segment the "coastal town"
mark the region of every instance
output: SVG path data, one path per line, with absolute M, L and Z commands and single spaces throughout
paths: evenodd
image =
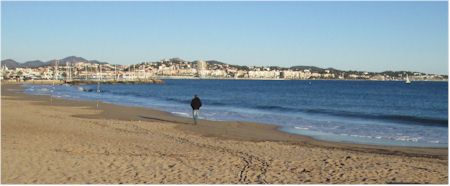
M 262 184 L 327 185 L 449 185 L 449 19 L 449 1 L 310 1 L 139 1 L 106 1 L 84 0 L 59 1 L 3 0 L 0 4 L 1 17 L 0 102 L 1 157 L 0 184 L 59 184 L 164 185 L 187 184 L 204 185 L 217 184 L 234 186 Z
M 10 60 L 2 60 L 0 75 L 1 80 L 16 80 L 20 81 L 35 80 L 126 80 L 133 81 L 151 79 L 251 79 L 296 80 L 367 80 L 390 81 L 448 81 L 448 75 L 430 74 L 418 72 L 402 71 L 367 72 L 368 71 L 345 71 L 332 68 L 322 68 L 311 66 L 295 66 L 291 67 L 265 66 L 248 66 L 232 65 L 213 60 L 206 61 L 202 60 L 188 61 L 178 58 L 164 59 L 157 61 L 149 61 L 136 64 L 127 65 L 111 64 L 94 60 L 90 61 L 80 57 L 71 56 L 60 60 L 52 60 L 47 62 L 35 61 L 20 63 Z

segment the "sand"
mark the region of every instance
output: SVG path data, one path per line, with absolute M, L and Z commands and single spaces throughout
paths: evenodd
M 205 184 L 222 183 L 226 184 L 247 183 L 379 183 L 431 183 L 444 184 L 448 183 L 448 148 L 405 148 L 347 144 L 318 141 L 307 137 L 287 134 L 277 131 L 275 126 L 250 123 L 201 121 L 195 127 L 189 119 L 176 117 L 164 112 L 141 108 L 120 106 L 102 103 L 96 109 L 96 102 L 60 100 L 46 96 L 32 96 L 19 93 L 20 87 L 16 85 L 2 85 L 1 109 L 2 159 L 1 183 L 95 183 L 100 184 L 173 183 L 192 183 Z

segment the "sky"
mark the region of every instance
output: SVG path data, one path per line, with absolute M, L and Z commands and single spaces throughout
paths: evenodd
M 9 2 L 1 1 L 1 59 L 13 59 L 19 62 L 58 59 L 73 55 L 92 60 L 104 61 L 115 64 L 133 64 L 145 61 L 155 61 L 166 58 L 178 57 L 190 61 L 201 59 L 206 60 L 216 60 L 231 64 L 265 66 L 273 65 L 287 67 L 298 65 L 311 65 L 325 68 L 331 67 L 343 70 L 356 70 L 378 72 L 389 70 L 405 70 L 448 75 L 448 2 L 272 2 Z

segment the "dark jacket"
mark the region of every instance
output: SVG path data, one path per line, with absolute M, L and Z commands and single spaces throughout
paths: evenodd
M 202 106 L 202 104 L 199 98 L 198 97 L 194 97 L 196 98 L 192 99 L 191 104 L 192 109 L 197 110 Z

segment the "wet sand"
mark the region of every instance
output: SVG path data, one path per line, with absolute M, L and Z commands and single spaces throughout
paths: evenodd
M 20 93 L 21 89 L 19 85 L 2 85 L 1 111 L 2 133 L 2 183 L 236 183 L 423 183 L 437 183 L 444 184 L 448 182 L 448 148 L 420 148 L 388 147 L 338 143 L 319 141 L 303 136 L 287 134 L 277 130 L 276 126 L 241 122 L 217 122 L 201 120 L 198 125 L 192 125 L 192 121 L 188 118 L 177 117 L 165 112 L 149 109 L 100 103 L 98 109 L 96 101 L 73 101 L 57 99 L 46 96 L 33 96 Z

